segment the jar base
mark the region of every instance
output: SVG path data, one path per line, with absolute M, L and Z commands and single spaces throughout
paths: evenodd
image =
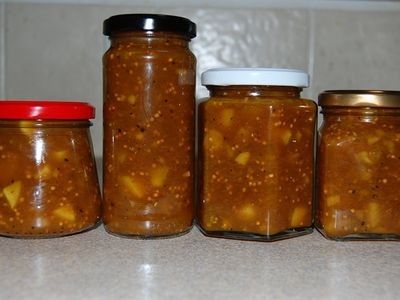
M 145 234 L 136 234 L 124 233 L 114 232 L 108 229 L 106 225 L 104 225 L 104 227 L 105 231 L 109 234 L 117 237 L 131 239 L 146 240 L 167 239 L 178 237 L 185 235 L 189 233 L 193 227 L 193 225 L 188 228 L 184 231 L 176 233 L 166 234 L 155 235 Z
M 357 241 L 400 241 L 400 234 L 387 234 L 369 233 L 365 233 L 351 234 L 344 236 L 331 236 L 327 235 L 324 231 L 318 228 L 317 229 L 325 238 L 329 240 L 342 242 Z
M 101 222 L 101 220 L 98 221 L 98 222 L 94 224 L 76 231 L 71 232 L 59 233 L 42 234 L 38 235 L 33 234 L 29 234 L 23 235 L 25 234 L 8 233 L 0 232 L 0 237 L 19 239 L 45 239 L 60 238 L 69 236 L 73 235 L 87 232 L 92 230 L 100 226 Z
M 313 227 L 308 227 L 298 228 L 286 230 L 276 234 L 271 235 L 267 235 L 257 234 L 249 232 L 223 231 L 208 231 L 204 230 L 201 226 L 198 226 L 199 230 L 205 235 L 210 237 L 231 239 L 240 240 L 250 241 L 271 242 L 291 238 L 304 235 L 309 234 L 313 232 Z

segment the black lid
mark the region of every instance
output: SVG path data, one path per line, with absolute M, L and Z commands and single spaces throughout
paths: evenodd
M 151 14 L 125 14 L 119 15 L 112 16 L 104 21 L 103 26 L 103 34 L 109 36 L 117 32 L 140 31 L 156 31 L 171 32 L 179 34 L 191 39 L 196 36 L 196 24 L 186 18 L 171 15 Z

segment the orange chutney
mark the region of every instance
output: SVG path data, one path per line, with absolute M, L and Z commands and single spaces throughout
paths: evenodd
M 195 112 L 195 72 L 196 60 L 188 46 L 190 39 L 195 36 L 195 24 L 185 18 L 160 15 L 123 15 L 112 17 L 104 22 L 104 33 L 110 36 L 111 46 L 103 57 L 104 71 L 104 223 L 108 232 L 120 235 L 134 237 L 159 237 L 177 235 L 187 232 L 192 226 L 194 215 L 194 138 Z
M 319 96 L 319 104 L 322 108 L 324 120 L 319 132 L 318 162 L 317 175 L 318 185 L 317 200 L 317 226 L 325 237 L 338 240 L 370 239 L 387 240 L 400 240 L 400 195 L 399 191 L 400 177 L 400 92 L 386 91 L 326 91 Z
M 210 91 L 210 99 L 200 105 L 199 114 L 200 190 L 200 197 L 197 212 L 199 225 L 204 233 L 211 236 L 227 237 L 240 239 L 275 240 L 312 232 L 313 182 L 313 162 L 316 106 L 313 101 L 300 99 L 301 87 L 308 86 L 308 74 L 296 70 L 256 69 L 213 69 L 203 74 L 203 82 Z
M 101 200 L 95 164 L 89 130 L 91 123 L 87 120 L 94 117 L 94 108 L 85 103 L 69 102 L 31 101 L 0 101 L 0 235 L 12 237 L 28 237 L 33 238 L 62 236 L 79 232 L 93 227 L 100 221 L 101 213 Z

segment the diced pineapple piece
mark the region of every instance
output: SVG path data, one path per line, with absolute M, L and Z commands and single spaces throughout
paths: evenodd
M 23 120 L 21 122 L 20 120 L 18 124 L 22 133 L 26 135 L 31 135 L 35 132 L 35 128 L 33 126 L 33 121 L 29 121 Z
M 379 225 L 381 217 L 380 215 L 380 211 L 379 204 L 375 202 L 370 202 L 372 203 L 368 203 L 366 210 L 366 222 L 368 226 L 369 224 L 370 229 L 377 227 Z
M 132 194 L 138 198 L 142 198 L 145 194 L 144 186 L 130 177 L 128 176 L 121 176 L 121 178 L 120 179 L 124 187 L 128 189 Z
M 376 136 L 371 136 L 367 137 L 367 143 L 370 145 L 374 144 L 380 140 L 380 137 Z
M 300 141 L 302 137 L 302 133 L 299 131 L 297 131 L 295 135 L 295 137 L 296 141 Z
M 237 213 L 240 218 L 246 220 L 252 220 L 256 216 L 256 212 L 255 207 L 250 204 L 246 204 L 240 208 Z
M 118 152 L 117 159 L 119 163 L 124 163 L 126 159 L 127 155 L 127 153 L 125 152 L 120 152 L 119 154 Z
M 393 141 L 387 140 L 383 142 L 384 145 L 390 153 L 394 153 L 395 149 L 395 145 L 394 145 Z
M 286 146 L 288 144 L 292 136 L 292 132 L 288 129 L 286 129 L 282 132 L 281 137 L 283 142 Z
M 165 166 L 157 166 L 157 167 L 151 170 L 150 174 L 151 178 L 151 182 L 153 186 L 158 187 L 162 187 L 164 184 L 166 180 L 169 169 Z
M 221 121 L 222 125 L 227 127 L 232 125 L 233 122 L 234 110 L 230 108 L 228 109 L 226 109 L 222 110 L 221 115 Z
M 54 159 L 59 160 L 60 160 L 60 161 L 65 159 L 68 158 L 67 155 L 67 151 L 65 150 L 58 150 L 60 151 L 56 151 L 52 152 L 52 157 L 53 155 Z
M 310 212 L 311 215 L 310 209 L 309 209 L 305 207 L 296 207 L 293 212 L 291 216 L 291 227 L 295 228 L 298 227 L 305 226 L 307 221 L 307 216 Z
M 136 139 L 139 140 L 143 140 L 144 136 L 144 134 L 140 132 L 141 133 L 137 133 L 135 136 Z
M 8 202 L 10 207 L 13 209 L 16 205 L 19 199 L 22 187 L 22 185 L 21 181 L 16 181 L 11 184 L 3 188 L 3 193 L 6 198 Z
M 38 172 L 36 176 L 39 179 L 44 180 L 50 178 L 52 174 L 52 172 L 49 166 L 47 165 L 45 165 L 38 168 Z
M 360 174 L 360 178 L 363 180 L 367 181 L 371 179 L 372 178 L 372 174 L 371 171 L 365 170 L 361 170 Z
M 212 129 L 208 131 L 205 136 L 204 146 L 208 149 L 218 149 L 222 147 L 223 143 L 223 135 L 219 132 L 216 130 Z
M 331 195 L 333 196 L 328 196 L 326 199 L 326 203 L 328 207 L 331 207 L 336 205 L 340 203 L 341 197 L 340 195 Z
M 357 161 L 363 163 L 371 165 L 374 164 L 374 163 L 371 158 L 366 151 L 362 151 L 360 152 L 355 154 L 355 157 Z
M 53 214 L 59 218 L 72 222 L 75 221 L 76 218 L 74 210 L 70 205 L 66 205 L 68 206 L 63 206 L 58 208 L 53 211 Z
M 131 104 L 135 104 L 136 102 L 136 96 L 134 95 L 129 95 L 127 100 L 129 100 L 127 101 Z
M 241 152 L 240 154 L 236 156 L 235 160 L 238 164 L 242 165 L 246 165 L 248 163 L 250 156 L 250 152 Z

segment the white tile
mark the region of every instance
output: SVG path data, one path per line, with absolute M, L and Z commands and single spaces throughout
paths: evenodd
M 313 92 L 314 96 L 323 91 L 329 89 L 400 89 L 400 12 L 316 12 L 315 33 L 315 57 L 313 85 Z

